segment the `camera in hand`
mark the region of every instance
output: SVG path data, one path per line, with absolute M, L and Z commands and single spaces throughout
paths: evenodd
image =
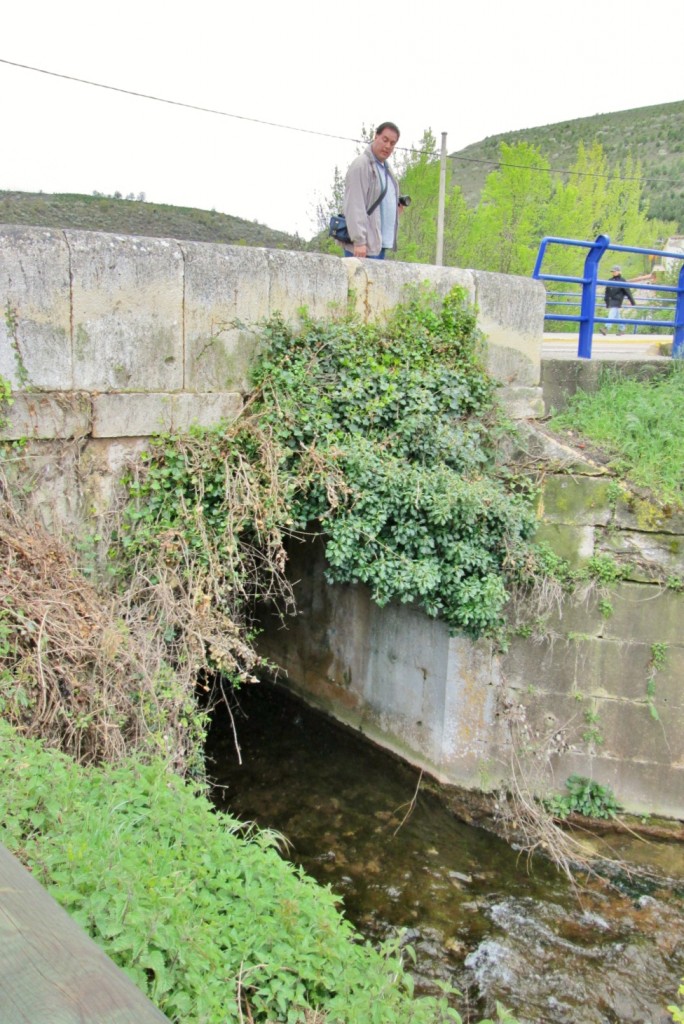
M 402 195 L 398 197 L 398 206 L 408 207 L 411 203 L 411 197 L 408 195 Z

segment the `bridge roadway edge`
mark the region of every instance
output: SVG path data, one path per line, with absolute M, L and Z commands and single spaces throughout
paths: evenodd
M 542 387 L 544 289 L 540 281 L 476 271 L 340 259 L 329 256 L 83 232 L 0 226 L 0 298 L 9 314 L 0 325 L 0 370 L 16 391 L 5 438 L 27 438 L 35 502 L 49 528 L 61 523 L 76 532 L 109 512 L 123 467 L 153 432 L 185 429 L 193 422 L 208 425 L 238 414 L 248 392 L 248 371 L 258 343 L 252 325 L 277 310 L 293 321 L 302 305 L 315 317 L 352 303 L 362 317 L 374 319 L 401 299 L 406 286 L 427 281 L 441 294 L 459 284 L 476 304 L 487 341 L 487 359 L 511 418 L 533 424 L 545 411 Z M 684 714 L 677 680 L 683 658 L 679 630 L 682 594 L 657 591 L 662 623 L 649 616 L 650 635 L 640 632 L 638 620 L 657 592 L 651 580 L 634 580 L 620 593 L 619 631 L 593 610 L 569 609 L 546 647 L 520 637 L 506 655 L 448 634 L 444 627 L 410 608 L 375 609 L 360 588 L 321 588 L 319 555 L 315 551 L 298 553 L 310 566 L 298 576 L 311 586 L 289 628 L 269 637 L 267 653 L 289 673 L 289 686 L 446 782 L 486 791 L 507 780 L 512 745 L 506 708 L 523 706 L 531 730 L 561 737 L 551 759 L 556 790 L 572 769 L 611 785 L 627 810 L 684 818 Z M 587 469 L 567 471 L 572 459 L 554 465 L 558 502 L 552 519 L 546 502 L 541 520 L 552 540 L 580 559 L 607 542 L 597 477 Z M 626 509 L 622 536 L 645 558 L 673 558 L 672 572 L 678 571 L 682 529 L 675 521 L 648 523 Z M 668 647 L 670 664 L 655 681 L 659 722 L 653 723 L 647 698 L 648 653 L 655 641 Z M 582 741 L 587 713 L 605 723 L 601 744 Z M 610 669 L 611 663 L 635 667 L 628 677 Z M 310 664 L 319 665 L 318 680 L 311 680 Z

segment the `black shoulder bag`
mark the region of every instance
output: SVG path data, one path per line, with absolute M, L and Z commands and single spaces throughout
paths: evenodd
M 330 217 L 328 235 L 338 242 L 352 244 L 352 240 L 348 233 L 345 215 L 341 213 Z M 370 216 L 382 201 L 388 189 L 389 173 L 385 167 L 385 183 L 384 188 L 376 201 L 367 210 L 367 215 Z

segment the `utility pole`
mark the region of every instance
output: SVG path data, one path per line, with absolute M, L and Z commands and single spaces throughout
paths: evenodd
M 436 252 L 435 265 L 439 266 L 443 266 L 444 223 L 445 203 L 446 165 L 446 141 L 447 133 L 441 132 L 441 152 L 438 208 Z

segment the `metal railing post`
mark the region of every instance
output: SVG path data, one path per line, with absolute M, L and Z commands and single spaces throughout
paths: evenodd
M 604 253 L 610 244 L 610 238 L 606 235 L 599 235 L 593 244 L 585 259 L 580 314 L 578 357 L 582 358 L 591 359 L 596 296 L 596 284 L 598 276 L 598 265 Z
M 678 289 L 674 317 L 672 356 L 673 359 L 684 359 L 684 264 L 683 262 L 678 279 Z
M 538 279 L 541 272 L 541 269 L 546 251 L 548 240 L 548 238 L 543 238 L 540 243 L 539 249 L 532 276 L 534 279 Z

